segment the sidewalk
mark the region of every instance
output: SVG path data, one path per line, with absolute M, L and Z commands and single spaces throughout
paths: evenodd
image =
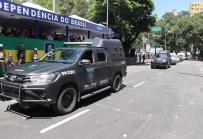
M 128 66 L 143 65 L 150 65 L 151 63 L 151 59 L 146 59 L 144 63 L 140 62 L 142 63 L 137 62 L 137 61 L 131 64 L 128 64 Z

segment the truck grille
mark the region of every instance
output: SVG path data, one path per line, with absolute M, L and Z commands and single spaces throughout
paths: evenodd
M 17 75 L 8 73 L 7 72 L 4 76 L 7 81 L 16 82 L 25 83 L 26 82 L 30 82 L 30 77 L 29 76 L 21 75 Z

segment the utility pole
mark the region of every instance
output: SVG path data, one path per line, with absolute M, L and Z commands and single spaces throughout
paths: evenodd
M 167 23 L 165 30 L 165 49 L 166 51 L 167 38 L 167 34 L 168 30 L 167 30 L 169 23 Z
M 142 38 L 143 44 L 142 45 L 144 46 L 142 46 L 144 50 L 145 42 L 145 37 L 144 32 Z
M 107 14 L 106 18 L 107 16 L 106 21 L 106 25 L 108 29 L 109 19 L 109 0 L 107 0 Z
M 165 32 L 165 51 L 166 49 L 166 44 L 167 42 L 166 37 L 167 33 L 166 35 L 166 29 Z
M 55 6 L 56 5 L 55 0 L 52 1 L 53 7 L 53 12 L 55 12 L 56 11 Z

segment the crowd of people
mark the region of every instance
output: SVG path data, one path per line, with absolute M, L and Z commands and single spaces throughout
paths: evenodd
M 16 37 L 23 38 L 34 38 L 52 40 L 62 41 L 77 42 L 81 42 L 85 41 L 86 37 L 82 35 L 71 35 L 66 38 L 66 36 L 62 33 L 58 33 L 54 32 L 52 33 L 44 32 L 39 32 L 37 36 L 34 30 L 30 29 L 22 29 L 11 27 L 0 26 L 0 36 Z M 17 54 L 17 59 L 19 60 L 15 61 L 13 59 L 13 54 L 10 52 L 6 54 L 8 58 L 7 63 L 8 67 L 13 67 L 25 63 L 25 52 L 24 45 L 20 45 Z M 35 62 L 37 61 L 39 56 L 38 55 L 37 48 L 34 48 L 32 57 L 32 61 Z
M 38 35 L 36 35 L 36 33 L 31 29 L 21 29 L 10 27 L 1 27 L 0 25 L 0 35 L 14 37 L 31 38 L 47 39 L 49 40 L 66 41 L 76 42 L 79 41 L 83 41 L 85 40 L 85 36 L 81 36 L 73 35 L 68 36 L 68 38 L 66 38 L 66 37 L 63 33 L 59 33 L 53 32 L 51 33 L 43 31 L 38 33 Z
M 25 49 L 23 44 L 21 45 L 20 45 L 18 50 L 17 53 L 17 59 L 19 60 L 15 61 L 13 59 L 13 54 L 10 52 L 7 53 L 7 58 L 8 56 L 7 63 L 7 67 L 14 67 L 18 65 L 20 65 L 24 63 L 25 63 Z M 32 61 L 33 62 L 37 62 L 39 57 L 37 48 L 34 48 L 33 50 L 32 59 L 31 57 Z M 76 41 L 81 42 L 79 41 L 84 41 L 84 37 L 82 36 L 81 36 L 77 38 L 74 37 L 70 39 L 72 39 L 72 41 Z M 73 40 L 76 39 L 78 40 Z
M 8 69 L 10 67 L 14 67 L 18 65 L 20 65 L 24 63 L 25 63 L 25 52 L 24 45 L 20 45 L 19 49 L 18 50 L 17 55 L 18 61 L 15 62 L 13 59 L 13 55 L 10 51 L 8 54 L 8 58 L 7 65 Z M 38 55 L 38 51 L 37 48 L 34 48 L 32 56 L 32 62 L 37 62 L 39 57 Z

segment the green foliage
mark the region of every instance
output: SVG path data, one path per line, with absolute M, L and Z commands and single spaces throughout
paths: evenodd
M 48 9 L 48 10 L 52 10 L 52 0 L 35 0 L 35 4 L 36 3 Z
M 86 17 L 86 13 L 87 13 L 89 3 L 92 3 L 91 2 L 91 0 L 89 2 L 88 4 L 88 1 L 86 0 L 55 0 L 56 2 L 56 12 L 60 14 L 66 15 L 70 15 L 75 14 L 77 15 L 85 18 Z M 38 4 L 48 9 L 48 10 L 52 10 L 53 6 L 52 4 L 52 0 L 32 0 L 33 2 Z M 24 2 L 28 1 L 30 0 L 13 0 L 13 2 L 18 3 L 20 4 Z
M 72 8 L 73 10 L 74 4 L 74 0 L 57 0 L 56 3 L 56 9 L 57 13 L 59 13 L 65 15 L 70 15 L 71 13 Z
M 79 17 L 84 17 L 85 18 L 87 14 L 88 7 L 88 3 L 87 0 L 75 0 L 74 2 L 74 6 L 72 10 L 71 9 L 71 14 L 74 15 L 81 16 Z
M 170 49 L 172 51 L 178 51 L 185 50 L 189 51 L 191 50 L 191 46 L 197 47 L 202 50 L 203 46 L 203 17 L 202 13 L 194 15 L 195 16 L 190 16 L 188 12 L 181 12 L 177 15 L 172 14 L 174 13 L 166 13 L 161 20 L 159 20 L 156 24 L 162 27 L 163 31 L 159 34 L 161 37 L 156 39 L 156 43 L 157 42 L 162 45 L 165 45 L 165 34 L 166 36 L 166 44 L 169 50 Z
M 125 47 L 126 52 L 130 49 L 131 45 L 136 39 L 141 32 L 145 32 L 150 30 L 150 26 L 154 25 L 155 21 L 155 17 L 151 16 L 151 14 L 154 8 L 154 6 L 151 0 L 109 0 L 109 27 L 113 29 L 115 32 L 120 34 L 123 43 Z M 88 18 L 93 21 L 99 23 L 106 22 L 106 10 L 107 6 L 106 1 L 102 0 L 94 0 L 90 6 L 89 10 L 88 11 Z
M 24 2 L 27 2 L 29 0 L 12 0 L 10 1 L 16 3 L 20 4 Z

